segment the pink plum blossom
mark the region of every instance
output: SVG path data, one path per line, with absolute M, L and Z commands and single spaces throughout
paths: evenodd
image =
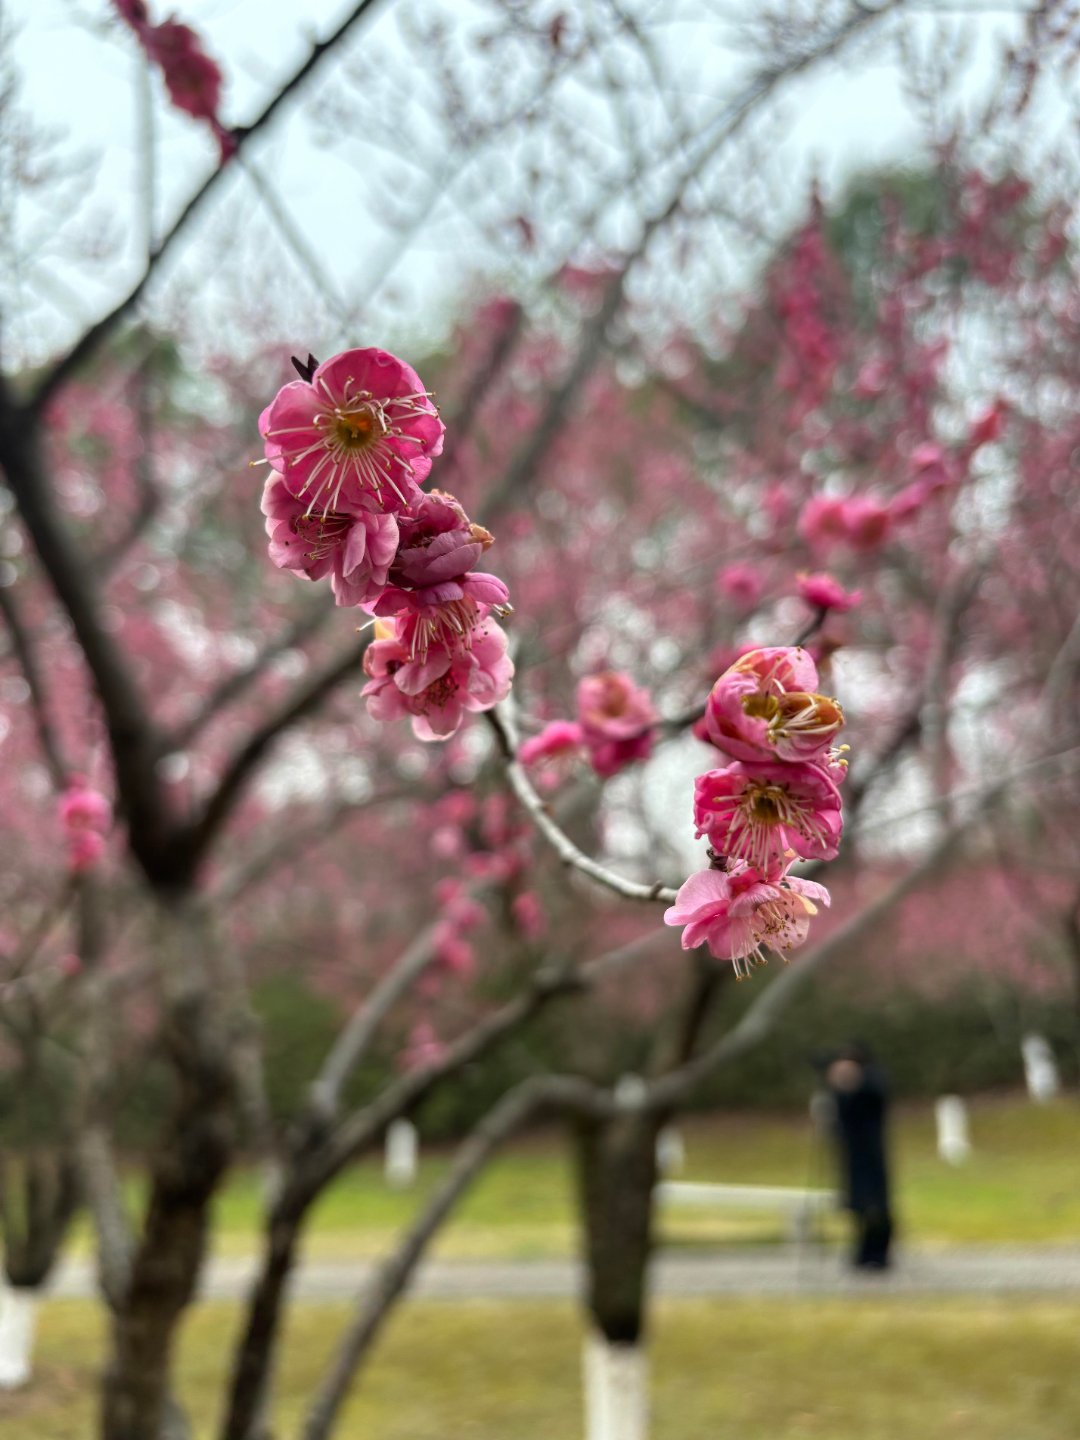
M 221 70 L 205 51 L 200 37 L 189 27 L 173 19 L 152 25 L 144 0 L 113 0 L 114 9 L 133 30 L 149 61 L 161 69 L 171 104 L 193 118 L 207 122 L 217 139 L 222 160 L 228 160 L 237 150 L 236 137 L 221 122 L 218 114 L 223 84 Z
M 801 512 L 798 524 L 798 532 L 813 548 L 825 550 L 839 543 L 846 543 L 858 550 L 873 550 L 888 538 L 890 527 L 890 512 L 887 506 L 869 497 L 859 496 L 847 497 L 815 496 L 808 501 Z
M 78 776 L 73 778 L 59 799 L 58 812 L 67 843 L 69 865 L 73 873 L 83 873 L 94 867 L 105 853 L 106 844 L 105 837 L 112 820 L 112 809 L 108 799 Z
M 770 879 L 785 870 L 793 852 L 797 856 L 827 860 L 836 857 L 843 826 L 840 794 L 836 782 L 822 766 L 810 763 L 760 762 L 746 763 L 736 760 L 727 766 L 699 776 L 695 783 L 694 817 L 698 836 L 706 835 L 713 849 L 724 858 L 742 860 Z
M 974 450 L 985 444 L 995 442 L 1002 433 L 1007 412 L 1006 402 L 999 398 L 987 409 L 978 415 L 972 425 L 968 438 L 969 447 Z
M 873 550 L 882 544 L 888 537 L 890 529 L 890 517 L 888 508 L 872 498 L 866 497 L 853 497 L 844 503 L 843 518 L 845 537 L 850 545 L 859 550 Z
M 399 1055 L 399 1064 L 406 1072 L 438 1064 L 445 1056 L 448 1047 L 440 1040 L 432 1023 L 426 1020 L 422 1020 L 415 1023 L 410 1031 L 406 1045 Z
M 476 969 L 476 954 L 474 948 L 464 937 L 452 922 L 444 920 L 437 925 L 434 943 L 435 962 L 441 970 L 463 979 L 470 977 Z
M 861 591 L 848 591 L 832 576 L 825 572 L 810 573 L 801 571 L 797 576 L 797 587 L 801 598 L 815 609 L 843 613 L 855 607 L 861 601 Z
M 923 479 L 918 479 L 905 486 L 892 497 L 889 506 L 890 517 L 894 523 L 901 523 L 920 513 L 927 503 L 934 495 L 937 487 Z
M 457 732 L 465 713 L 489 710 L 508 695 L 515 667 L 508 656 L 506 634 L 489 618 L 478 627 L 467 650 L 433 644 L 423 658 L 415 658 L 408 630 L 408 617 L 399 617 L 389 626 L 377 626 L 377 637 L 365 652 L 364 669 L 370 678 L 361 693 L 367 698 L 368 711 L 376 720 L 391 720 L 410 715 L 414 734 L 424 741 L 444 739 Z
M 819 495 L 807 501 L 800 514 L 797 527 L 799 533 L 812 547 L 826 549 L 847 539 L 846 509 L 844 500 L 838 497 Z
M 534 891 L 526 890 L 518 894 L 511 903 L 511 913 L 517 928 L 526 939 L 532 941 L 542 938 L 547 929 L 547 923 L 539 897 Z
M 430 472 L 432 458 L 441 452 L 445 427 L 414 369 L 382 349 L 347 350 L 318 365 L 309 381 L 299 380 L 285 384 L 258 420 L 268 461 L 282 474 L 289 489 L 311 507 L 336 512 L 344 506 L 402 511 L 418 493 L 418 486 Z
M 492 574 L 474 571 L 454 579 L 411 591 L 389 585 L 370 606 L 373 613 L 382 617 L 400 616 L 403 620 L 398 633 L 409 642 L 411 656 L 425 659 L 429 650 L 470 648 L 474 633 L 493 609 L 503 613 L 508 605 L 509 593 L 504 583 Z
M 68 834 L 87 830 L 104 833 L 111 823 L 112 813 L 110 802 L 102 793 L 89 786 L 79 777 L 75 777 L 60 797 L 58 808 L 61 822 Z
M 518 758 L 522 764 L 528 765 L 543 760 L 574 753 L 584 746 L 584 735 L 581 725 L 576 722 L 567 720 L 555 720 L 550 722 L 536 735 L 525 740 L 519 747 Z
M 725 567 L 717 576 L 717 587 L 721 595 L 729 599 L 742 610 L 750 610 L 758 603 L 764 593 L 765 583 L 760 571 L 751 565 L 743 564 L 736 564 Z
M 817 692 L 818 673 L 811 655 L 800 647 L 774 647 L 747 651 L 716 681 L 708 698 L 699 737 L 739 760 L 777 759 L 792 762 L 819 761 L 844 724 L 843 713 L 837 701 Z
M 737 977 L 743 978 L 754 964 L 765 963 L 764 944 L 783 952 L 800 946 L 807 937 L 810 919 L 816 912 L 816 901 L 829 906 L 829 891 L 814 882 L 787 875 L 769 880 L 739 861 L 722 868 L 714 868 L 691 875 L 680 888 L 675 902 L 665 913 L 665 924 L 684 927 L 681 948 L 690 950 L 705 942 L 714 958 L 732 960 Z
M 336 603 L 340 606 L 362 605 L 376 600 L 385 587 L 398 542 L 398 523 L 394 515 L 357 507 L 353 510 L 312 512 L 309 506 L 291 492 L 282 477 L 274 473 L 266 482 L 261 503 L 269 544 L 270 560 L 280 568 L 293 570 L 315 581 L 329 574 Z
M 494 542 L 491 534 L 482 527 L 472 523 L 463 508 L 452 495 L 435 490 L 418 497 L 400 517 L 400 546 L 394 560 L 392 582 L 399 587 L 420 590 L 458 579 L 474 569 L 482 554 Z
M 654 725 L 658 717 L 647 689 L 635 685 L 631 677 L 623 673 L 610 671 L 584 677 L 578 684 L 576 697 L 578 720 L 593 769 L 603 778 L 609 778 L 634 761 L 648 758 L 652 751 Z
M 98 863 L 105 851 L 105 841 L 101 835 L 91 830 L 80 830 L 68 835 L 68 857 L 71 870 L 76 873 L 82 873 L 91 869 Z

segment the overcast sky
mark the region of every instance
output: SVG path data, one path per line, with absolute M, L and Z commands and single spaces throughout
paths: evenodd
M 108 0 L 7 0 L 5 11 L 24 104 L 60 138 L 59 151 L 73 160 L 79 205 L 37 213 L 33 201 L 21 213 L 27 233 L 48 233 L 77 214 L 79 225 L 117 247 L 103 263 L 84 265 L 53 257 L 36 239 L 30 248 L 52 290 L 45 304 L 30 311 L 14 342 L 34 356 L 70 339 L 75 327 L 108 306 L 137 273 L 142 242 L 137 196 L 139 61 L 132 39 L 114 18 Z M 400 262 L 398 240 L 382 226 L 369 179 L 392 177 L 401 161 L 356 133 L 329 134 L 325 121 L 312 121 L 307 105 L 282 116 L 257 152 L 257 163 L 336 294 L 369 301 L 364 320 L 394 326 L 409 310 L 442 313 L 470 270 L 512 271 L 519 258 L 509 233 L 504 246 L 448 207 L 421 236 L 406 266 Z M 856 68 L 827 65 L 794 84 L 768 121 L 768 153 L 773 189 L 768 220 L 774 231 L 803 203 L 812 173 L 833 190 L 857 169 L 917 161 L 923 133 L 892 49 L 861 52 Z M 149 0 L 154 19 L 173 13 L 197 28 L 226 73 L 225 121 L 241 124 L 259 109 L 276 84 L 349 8 L 340 0 Z M 710 110 L 737 88 L 752 59 L 732 18 L 748 13 L 741 0 L 709 4 L 678 0 L 640 0 L 633 8 L 644 16 L 684 104 Z M 214 161 L 214 143 L 197 123 L 166 109 L 158 86 L 155 141 L 159 190 L 156 213 L 159 230 Z M 322 96 L 341 83 L 342 65 L 385 47 L 421 92 L 429 73 L 402 33 L 411 16 L 437 10 L 429 0 L 387 0 L 318 78 Z M 995 73 L 994 58 L 1018 22 L 997 6 L 984 14 L 950 16 L 948 35 L 967 41 L 972 55 L 949 104 L 974 109 Z M 228 215 L 229 234 L 248 239 L 274 229 L 248 182 L 236 176 L 204 229 L 204 237 Z M 459 35 L 474 31 L 487 13 L 467 0 L 442 7 Z M 913 19 L 907 33 L 916 46 L 942 47 L 936 18 Z M 213 282 L 213 255 L 184 270 L 185 296 Z M 567 97 L 585 125 L 591 123 L 588 94 Z M 603 14 L 603 0 L 581 0 L 569 13 Z M 305 290 L 295 273 L 282 271 L 280 288 Z M 736 276 L 741 259 L 736 239 L 725 261 Z M 538 223 L 556 225 L 538 197 Z M 403 110 L 418 98 L 397 90 Z

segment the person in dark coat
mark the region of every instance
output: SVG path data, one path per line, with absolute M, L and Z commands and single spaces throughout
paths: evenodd
M 893 1232 L 886 1138 L 888 1095 L 884 1076 L 866 1046 L 853 1044 L 834 1055 L 825 1073 L 835 1108 L 835 1134 L 838 1147 L 845 1207 L 851 1211 L 856 1220 L 852 1264 L 861 1270 L 883 1270 L 889 1266 L 889 1251 Z

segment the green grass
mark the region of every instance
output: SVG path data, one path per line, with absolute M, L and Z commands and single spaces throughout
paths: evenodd
M 929 1107 L 906 1108 L 897 1115 L 894 1137 L 897 1208 L 906 1240 L 923 1244 L 1067 1241 L 1080 1234 L 1080 1108 L 1073 1099 L 1036 1107 L 1019 1097 L 974 1101 L 971 1110 L 974 1155 L 964 1167 L 948 1167 L 936 1157 L 933 1117 Z M 529 1258 L 572 1253 L 576 1242 L 572 1162 L 559 1133 L 531 1137 L 502 1154 L 480 1179 L 438 1241 L 436 1254 L 473 1258 Z M 805 1118 L 743 1115 L 693 1117 L 683 1124 L 688 1157 L 683 1179 L 802 1186 L 831 1184 L 828 1156 L 814 1144 Z M 309 1254 L 358 1258 L 379 1252 L 445 1172 L 449 1151 L 425 1156 L 418 1187 L 404 1195 L 386 1189 L 376 1160 L 357 1166 L 324 1196 L 311 1221 Z M 768 1215 L 676 1211 L 664 1219 L 665 1240 L 674 1244 L 771 1241 L 783 1238 L 782 1221 Z M 221 1199 L 218 1221 L 219 1248 L 233 1252 L 249 1249 L 260 1206 L 258 1177 L 250 1173 L 236 1176 Z
M 834 1299 L 682 1301 L 658 1304 L 652 1360 L 655 1400 L 654 1440 L 698 1440 L 734 1436 L 759 1440 L 1057 1440 L 1080 1433 L 1080 1374 L 1075 1363 L 1076 1305 L 1059 1300 L 1001 1299 L 933 1300 L 869 1296 Z M 513 1302 L 446 1305 L 413 1303 L 398 1312 L 342 1419 L 339 1440 L 552 1440 L 580 1435 L 579 1317 L 570 1304 Z M 91 1437 L 103 1326 L 97 1308 L 85 1302 L 54 1302 L 43 1312 L 37 1380 L 27 1393 L 0 1398 L 0 1431 L 6 1440 L 87 1440 Z M 186 1326 L 178 1374 L 178 1390 L 191 1409 L 198 1440 L 211 1437 L 236 1310 L 230 1306 L 204 1305 Z M 292 1437 L 346 1312 L 339 1306 L 296 1306 L 277 1398 L 280 1433 Z
M 926 1244 L 1072 1241 L 1080 1234 L 1080 1106 L 1072 1098 L 1037 1107 L 1020 1097 L 977 1099 L 971 1107 L 974 1156 L 963 1168 L 947 1167 L 935 1154 L 933 1116 L 928 1106 L 904 1108 L 896 1117 L 894 1140 L 897 1209 L 905 1241 Z M 560 1132 L 531 1136 L 508 1149 L 488 1168 L 436 1242 L 435 1254 L 460 1258 L 525 1259 L 571 1254 L 577 1247 L 571 1159 Z M 691 1117 L 683 1125 L 688 1157 L 684 1180 L 803 1186 L 830 1184 L 828 1159 L 803 1116 L 739 1115 Z M 417 1186 L 404 1194 L 386 1189 L 376 1158 L 355 1166 L 319 1201 L 310 1224 L 306 1252 L 316 1258 L 367 1258 L 381 1253 L 445 1172 L 451 1150 L 425 1153 Z M 667 1244 L 766 1243 L 783 1239 L 782 1220 L 758 1213 L 674 1211 L 663 1218 L 662 1229 Z M 247 1254 L 255 1244 L 261 1206 L 260 1175 L 249 1169 L 233 1176 L 218 1202 L 214 1241 L 218 1254 Z M 842 1234 L 842 1216 L 825 1221 L 830 1233 Z M 85 1228 L 76 1243 L 86 1248 Z

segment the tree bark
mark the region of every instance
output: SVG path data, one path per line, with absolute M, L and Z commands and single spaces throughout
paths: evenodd
M 130 1281 L 113 1315 L 112 1349 L 104 1381 L 101 1432 L 103 1440 L 154 1440 L 166 1423 L 172 1353 L 178 1321 L 193 1297 L 205 1249 L 211 1201 L 230 1157 L 236 1129 L 236 1089 L 228 1020 L 211 983 L 215 937 L 206 912 L 188 901 L 161 907 L 158 930 L 170 993 L 167 1003 L 164 1038 L 177 1080 L 173 1112 L 152 1163 L 150 1199 L 144 1227 L 132 1263 Z

